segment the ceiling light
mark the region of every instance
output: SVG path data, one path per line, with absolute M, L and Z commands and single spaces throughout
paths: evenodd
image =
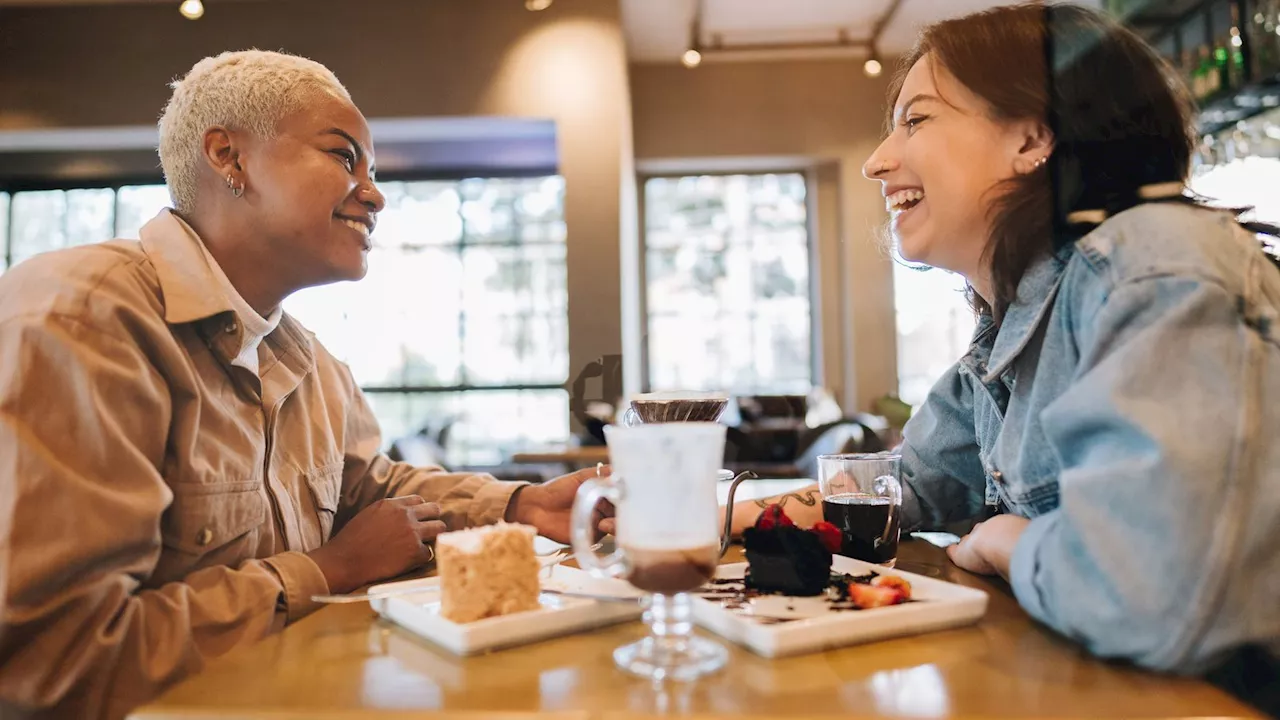
M 536 12 L 544 10 L 551 6 L 553 0 L 525 0 L 525 6 L 527 10 Z
M 873 78 L 881 75 L 883 68 L 881 62 L 873 56 L 864 63 L 864 71 L 867 76 Z
M 179 10 L 182 15 L 188 19 L 193 20 L 199 19 L 204 13 L 204 7 L 201 0 L 183 0 L 180 6 Z
M 681 59 L 682 64 L 688 68 L 695 68 L 699 66 L 702 60 L 702 54 L 697 50 L 691 48 L 684 53 Z

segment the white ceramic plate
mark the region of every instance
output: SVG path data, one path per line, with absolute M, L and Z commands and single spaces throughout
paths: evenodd
M 642 612 L 638 602 L 603 602 L 591 599 L 543 593 L 540 597 L 540 609 L 464 623 L 454 623 L 440 616 L 440 590 L 438 577 L 370 587 L 370 592 L 421 586 L 422 593 L 403 594 L 370 602 L 376 612 L 408 630 L 453 653 L 464 656 L 524 644 L 638 618 Z M 584 571 L 559 565 L 542 574 L 542 588 L 622 598 L 638 598 L 639 592 L 623 581 L 594 578 Z
M 767 595 L 750 598 L 718 599 L 742 586 L 730 583 L 708 586 L 707 591 L 716 593 L 712 598 L 698 597 L 695 601 L 695 617 L 698 624 L 765 657 L 779 657 L 827 650 L 844 646 L 973 624 L 985 614 L 988 598 L 984 592 L 943 581 L 881 567 L 842 556 L 834 556 L 832 571 L 856 575 L 874 572 L 884 575 L 900 575 L 911 583 L 913 603 L 863 610 L 837 610 L 822 596 L 808 598 Z M 741 580 L 747 563 L 737 563 L 718 567 L 717 580 Z

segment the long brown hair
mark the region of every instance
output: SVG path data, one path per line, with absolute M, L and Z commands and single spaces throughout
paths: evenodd
M 985 301 L 970 290 L 974 310 L 991 312 L 998 321 L 1016 297 L 1019 280 L 1038 257 L 1080 237 L 1088 228 L 1069 223 L 1067 217 L 1076 210 L 1097 209 L 1112 215 L 1140 203 L 1139 188 L 1156 183 L 1187 182 L 1196 141 L 1189 93 L 1170 67 L 1144 41 L 1102 13 L 1078 6 L 1031 3 L 988 10 L 927 26 L 910 53 L 905 56 L 890 89 L 890 107 L 895 106 L 907 73 L 920 59 L 939 64 L 986 103 L 990 116 L 997 121 L 1039 119 L 1054 133 L 1054 150 L 1046 165 L 1026 175 L 1015 176 L 993 188 L 990 209 L 991 234 L 983 258 L 991 273 L 993 297 Z

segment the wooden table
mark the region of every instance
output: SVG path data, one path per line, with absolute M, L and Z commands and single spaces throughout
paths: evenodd
M 571 470 L 575 467 L 594 465 L 598 462 L 609 462 L 608 446 L 578 446 L 538 451 L 513 453 L 510 460 L 514 463 L 523 464 L 562 464 Z
M 942 550 L 921 541 L 903 542 L 900 559 L 953 582 L 985 590 L 991 597 L 986 617 L 976 626 L 772 661 L 732 645 L 727 669 L 692 684 L 654 686 L 615 669 L 610 651 L 645 635 L 644 625 L 634 622 L 472 658 L 459 658 L 375 617 L 366 604 L 329 606 L 253 647 L 231 653 L 138 712 L 134 718 L 322 718 L 420 717 L 451 718 L 562 718 L 576 720 L 636 720 L 674 712 L 703 718 L 778 717 L 1031 717 L 1054 718 L 1161 717 L 1260 717 L 1234 699 L 1200 681 L 1164 677 L 1097 660 L 1028 619 L 1003 582 L 970 575 L 952 566 Z M 741 492 L 748 497 L 783 492 L 797 485 L 795 480 L 748 482 Z M 725 561 L 739 561 L 742 553 L 735 546 Z

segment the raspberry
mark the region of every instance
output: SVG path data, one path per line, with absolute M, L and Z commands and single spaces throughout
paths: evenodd
M 756 529 L 766 531 L 771 530 L 777 526 L 790 526 L 794 527 L 794 523 L 785 513 L 779 504 L 771 504 L 764 511 L 758 519 L 755 525 Z
M 834 554 L 840 550 L 842 543 L 842 536 L 841 531 L 831 523 L 824 521 L 816 523 L 811 530 L 817 534 L 821 542 L 826 549 Z

